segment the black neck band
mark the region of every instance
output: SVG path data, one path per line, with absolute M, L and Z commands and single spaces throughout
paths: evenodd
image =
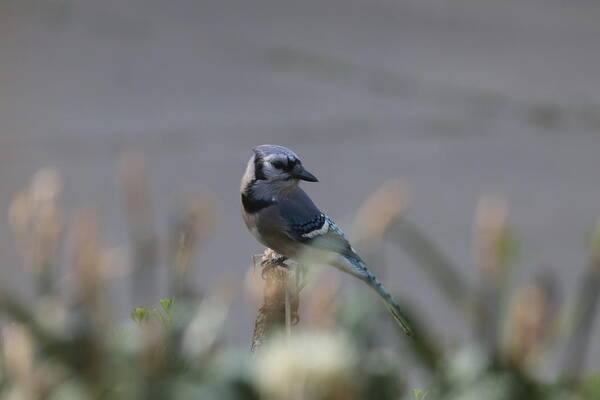
M 241 194 L 241 199 L 244 210 L 249 214 L 253 214 L 275 203 L 274 201 L 269 199 L 258 199 L 253 196 L 251 189 Z

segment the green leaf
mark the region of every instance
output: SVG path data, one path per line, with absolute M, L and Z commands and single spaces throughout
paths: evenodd
M 174 302 L 172 299 L 166 298 L 164 298 L 160 300 L 160 304 L 163 310 L 169 315 L 170 315 L 172 306 Z
M 132 311 L 130 315 L 131 319 L 135 322 L 139 324 L 141 324 L 147 320 L 149 316 L 149 310 L 148 310 L 143 307 L 137 307 L 132 310 Z
M 413 398 L 416 400 L 427 400 L 428 396 L 428 391 L 424 389 L 413 389 L 412 392 Z

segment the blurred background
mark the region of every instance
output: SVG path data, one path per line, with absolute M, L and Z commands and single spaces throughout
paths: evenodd
M 31 298 L 35 292 L 20 261 L 7 221 L 10 202 L 40 168 L 55 167 L 63 181 L 62 205 L 67 211 L 93 208 L 100 214 L 107 246 L 126 249 L 131 239 L 126 209 L 137 203 L 122 194 L 123 166 L 129 154 L 143 154 L 152 203 L 145 205 L 153 221 L 150 231 L 165 237 L 173 212 L 185 198 L 202 192 L 218 205 L 218 227 L 200 250 L 192 285 L 202 292 L 225 279 L 247 279 L 251 255 L 263 250 L 246 231 L 239 213 L 239 182 L 253 146 L 270 142 L 292 148 L 321 182 L 304 186 L 317 204 L 347 230 L 363 201 L 386 181 L 400 178 L 411 198 L 407 216 L 428 232 L 457 263 L 468 280 L 477 280 L 472 249 L 475 210 L 482 195 L 502 195 L 507 199 L 510 220 L 522 242 L 521 261 L 514 279 L 524 283 L 541 274 L 555 274 L 561 298 L 572 297 L 588 262 L 586 238 L 600 214 L 599 156 L 600 144 L 600 3 L 589 0 L 368 0 L 239 1 L 151 0 L 1 0 L 0 7 L 0 248 L 2 283 Z M 385 246 L 384 282 L 422 311 L 424 319 L 443 330 L 449 343 L 467 334 L 459 313 L 437 292 L 414 260 L 393 246 Z M 239 298 L 235 301 L 225 329 L 227 341 L 249 345 L 256 305 Z M 126 318 L 133 305 L 155 304 L 168 293 L 164 283 L 148 291 L 144 300 L 126 295 L 130 274 L 122 273 L 111 284 L 121 317 Z M 587 368 L 600 368 L 600 342 L 594 341 Z

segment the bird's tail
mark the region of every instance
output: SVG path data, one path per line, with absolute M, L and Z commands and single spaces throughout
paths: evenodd
M 348 272 L 367 283 L 368 285 L 378 293 L 383 300 L 387 308 L 406 335 L 412 336 L 413 332 L 398 303 L 377 278 L 366 266 L 360 259 L 355 259 L 352 257 L 343 257 L 352 264 L 352 271 L 345 270 Z

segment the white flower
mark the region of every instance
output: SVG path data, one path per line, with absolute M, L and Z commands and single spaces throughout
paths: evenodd
M 351 382 L 351 375 L 356 362 L 355 350 L 346 337 L 338 334 L 310 333 L 301 333 L 291 336 L 280 336 L 272 339 L 258 354 L 256 375 L 259 387 L 268 396 L 279 399 L 305 397 L 309 394 L 328 393 L 340 386 Z

